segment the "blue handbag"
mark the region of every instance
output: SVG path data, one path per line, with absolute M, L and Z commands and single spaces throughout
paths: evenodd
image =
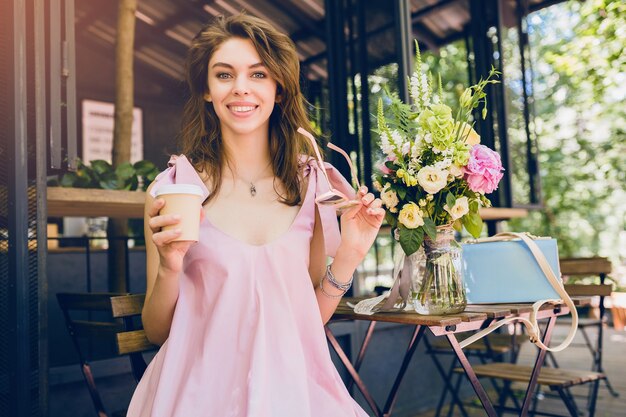
M 468 304 L 533 302 L 544 299 L 557 299 L 561 298 L 554 288 L 546 278 L 534 256 L 527 245 L 521 240 L 510 240 L 490 241 L 476 240 L 463 244 L 462 266 Z M 534 238 L 534 242 L 544 255 L 555 276 L 560 280 L 559 258 L 556 240 L 551 238 Z
M 468 303 L 500 303 L 533 302 L 532 310 L 528 317 L 507 317 L 493 323 L 488 327 L 463 340 L 459 345 L 463 348 L 506 324 L 520 322 L 526 327 L 530 340 L 541 349 L 557 352 L 566 348 L 574 338 L 578 324 L 578 315 L 575 305 L 564 289 L 559 267 L 556 240 L 549 238 L 537 238 L 525 233 L 504 232 L 492 237 L 478 239 L 463 245 L 463 270 Z M 572 318 L 570 329 L 565 339 L 556 347 L 548 347 L 542 343 L 540 330 L 537 320 L 537 315 L 542 306 L 547 303 L 566 303 Z

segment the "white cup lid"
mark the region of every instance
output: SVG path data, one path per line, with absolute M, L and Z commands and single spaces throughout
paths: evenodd
M 157 196 L 169 194 L 191 194 L 201 196 L 202 198 L 203 194 L 201 187 L 193 184 L 167 184 L 165 185 L 161 185 L 156 191 L 155 195 Z

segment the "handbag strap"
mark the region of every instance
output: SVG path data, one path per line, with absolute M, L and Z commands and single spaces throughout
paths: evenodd
M 572 300 L 565 290 L 561 281 L 556 276 L 542 252 L 536 244 L 527 234 L 510 232 L 503 232 L 494 236 L 476 240 L 477 243 L 484 242 L 491 242 L 509 240 L 511 237 L 520 239 L 528 247 L 548 281 L 561 297 L 561 300 L 547 299 L 537 301 L 533 304 L 531 312 L 528 319 L 521 317 L 511 317 L 500 320 L 460 342 L 460 346 L 463 348 L 478 340 L 504 325 L 514 322 L 521 322 L 527 329 L 530 340 L 541 349 L 556 352 L 564 350 L 572 341 L 576 333 L 578 325 L 578 314 L 575 306 Z M 537 320 L 537 315 L 543 304 L 550 303 L 560 303 L 563 302 L 569 307 L 572 318 L 570 329 L 568 334 L 564 341 L 558 346 L 551 348 L 545 345 L 540 338 L 540 330 Z

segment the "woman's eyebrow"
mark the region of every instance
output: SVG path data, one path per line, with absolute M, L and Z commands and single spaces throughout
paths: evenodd
M 215 62 L 217 63 L 213 64 L 211 68 L 219 67 L 223 67 L 231 69 L 235 68 L 230 64 L 222 62 Z M 255 68 L 261 67 L 265 67 L 265 66 L 262 62 L 258 62 L 249 66 L 250 69 Z

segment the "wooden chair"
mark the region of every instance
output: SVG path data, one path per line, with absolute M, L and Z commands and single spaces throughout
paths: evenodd
M 486 337 L 475 342 L 465 347 L 464 351 L 468 358 L 473 357 L 477 358 L 483 365 L 493 361 L 503 361 L 508 353 L 509 363 L 515 363 L 520 349 L 521 344 L 526 338 L 520 335 L 498 334 L 491 334 Z M 456 363 L 453 360 L 446 374 L 443 367 L 436 355 L 451 355 L 454 353 L 451 348 L 449 342 L 443 338 L 437 338 L 433 341 L 428 341 L 425 337 L 426 349 L 426 353 L 432 355 L 434 363 L 442 377 L 452 382 L 452 377 Z M 465 375 L 457 374 L 457 378 L 453 387 L 451 383 L 450 388 L 444 387 L 439 400 L 434 416 L 439 417 L 443 411 L 443 407 L 446 402 L 447 395 L 451 394 L 452 398 L 447 415 L 449 416 L 453 415 L 455 407 L 459 407 L 459 411 L 464 417 L 468 416 L 463 404 L 458 397 L 458 392 Z M 498 395 L 502 395 L 502 390 L 508 388 L 496 385 L 493 380 L 490 381 Z
M 605 308 L 604 301 L 606 296 L 610 296 L 612 292 L 612 286 L 605 283 L 606 277 L 612 271 L 612 266 L 608 258 L 596 257 L 590 258 L 566 258 L 559 261 L 562 275 L 567 277 L 584 276 L 598 276 L 600 284 L 565 284 L 566 291 L 572 296 L 599 296 L 599 318 L 580 318 L 578 328 L 593 359 L 591 370 L 598 372 L 603 373 L 603 334 L 605 322 Z M 615 397 L 619 395 L 612 387 L 608 378 L 603 379 L 610 393 Z M 595 343 L 592 343 L 588 330 L 595 328 L 597 336 Z M 551 359 L 554 361 L 553 354 Z
M 605 258 L 577 258 L 559 260 L 562 275 L 570 276 L 577 275 L 599 275 L 601 284 L 565 284 L 565 290 L 572 296 L 600 296 L 600 319 L 579 319 L 579 329 L 594 358 L 591 370 L 569 369 L 560 368 L 553 354 L 547 353 L 555 367 L 542 367 L 538 380 L 538 385 L 549 387 L 551 391 L 556 391 L 564 403 L 570 415 L 574 417 L 581 415 L 570 391 L 570 387 L 590 383 L 587 405 L 588 416 L 594 417 L 598 391 L 600 381 L 604 380 L 613 395 L 614 392 L 602 368 L 602 334 L 604 314 L 604 297 L 611 294 L 611 286 L 603 283 L 611 268 L 611 263 Z M 530 378 L 533 367 L 509 363 L 489 363 L 473 367 L 477 376 L 509 382 L 527 382 Z M 586 330 L 591 327 L 598 327 L 598 338 L 594 347 Z M 505 405 L 506 399 L 501 397 L 500 409 L 509 410 Z M 560 320 L 556 323 L 566 324 L 568 320 Z M 463 372 L 462 368 L 455 368 L 455 372 Z M 537 406 L 536 400 L 533 409 Z
M 133 377 L 138 382 L 141 378 L 146 368 L 146 363 L 141 353 L 158 348 L 148 341 L 143 330 L 132 319 L 141 315 L 145 294 L 89 293 L 58 293 L 57 299 L 64 315 L 67 328 L 76 349 L 82 373 L 84 377 L 98 417 L 108 416 L 96 386 L 90 365 L 83 351 L 81 340 L 88 339 L 96 340 L 103 343 L 110 342 L 116 346 L 118 355 L 129 355 Z M 111 320 L 90 320 L 91 316 L 97 314 Z M 113 413 L 113 416 L 124 416 L 125 412 Z M 85 311 L 89 317 L 84 319 Z M 78 318 L 82 311 L 82 316 Z
M 547 386 L 558 393 L 572 417 L 579 417 L 580 413 L 572 395 L 569 392 L 569 388 L 574 386 L 593 382 L 593 388 L 588 407 L 588 413 L 589 417 L 593 417 L 595 413 L 598 385 L 599 381 L 607 378 L 604 374 L 592 371 L 577 370 L 557 368 L 542 367 L 537 381 L 538 385 Z M 474 371 L 478 377 L 485 377 L 513 382 L 529 382 L 534 367 L 516 364 L 504 363 L 490 363 L 490 364 L 474 366 Z M 501 411 L 512 411 L 503 404 L 500 404 Z M 462 368 L 456 368 L 454 372 L 463 372 Z

